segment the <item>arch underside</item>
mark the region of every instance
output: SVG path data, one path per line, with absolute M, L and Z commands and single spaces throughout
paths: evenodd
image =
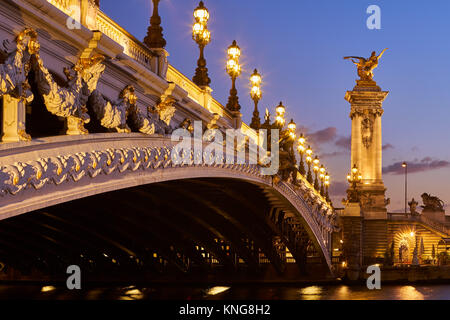
M 305 272 L 308 263 L 327 264 L 323 251 L 316 236 L 300 213 L 285 205 L 285 199 L 274 189 L 262 184 L 237 179 L 204 177 L 165 181 L 124 188 L 62 203 L 12 217 L 0 221 L 0 261 L 24 274 L 65 275 L 66 267 L 75 263 L 94 277 L 119 274 L 125 274 L 138 277 L 180 274 L 210 274 L 219 270 L 228 274 L 245 270 L 255 275 L 263 271 L 270 265 L 281 276 L 289 263 L 295 263 L 301 272 Z

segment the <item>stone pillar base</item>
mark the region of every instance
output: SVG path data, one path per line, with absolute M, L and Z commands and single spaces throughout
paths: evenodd
M 82 119 L 69 116 L 66 120 L 67 125 L 67 129 L 66 134 L 69 135 L 80 135 L 89 134 L 88 130 L 84 128 L 84 122 Z
M 14 98 L 9 95 L 3 95 L 3 113 L 2 134 L 1 141 L 6 142 L 31 141 L 31 136 L 26 133 L 25 122 L 26 116 L 25 101 L 22 99 L 18 99 Z
M 361 215 L 361 210 L 360 205 L 359 203 L 355 203 L 351 202 L 346 205 L 342 214 L 340 215 L 343 217 L 360 217 Z
M 238 111 L 231 111 L 232 117 L 232 124 L 233 128 L 238 129 L 240 129 L 242 125 L 242 114 Z

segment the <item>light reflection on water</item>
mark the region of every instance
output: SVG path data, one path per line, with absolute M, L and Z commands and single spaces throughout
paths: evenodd
M 154 299 L 169 300 L 173 299 L 182 300 L 294 300 L 421 300 L 425 299 L 442 300 L 450 300 L 450 285 L 390 285 L 382 286 L 381 290 L 370 290 L 363 286 L 333 285 L 291 286 L 257 285 L 223 287 L 215 286 L 163 286 L 145 287 L 135 286 L 82 288 L 82 290 L 72 290 L 52 285 L 51 290 L 47 290 L 51 286 L 7 285 L 0 285 L 0 300 L 7 299 L 70 300 L 74 299 L 89 300 L 141 300 Z

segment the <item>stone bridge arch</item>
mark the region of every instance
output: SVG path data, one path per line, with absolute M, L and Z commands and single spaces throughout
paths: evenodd
M 330 257 L 331 245 L 331 234 L 334 229 L 334 214 L 328 204 L 302 179 L 297 187 L 284 181 L 275 182 L 272 176 L 263 176 L 258 165 L 221 164 L 207 165 L 202 164 L 174 165 L 171 160 L 171 151 L 175 143 L 168 138 L 160 136 L 146 136 L 139 134 L 93 134 L 86 136 L 62 136 L 47 138 L 26 144 L 15 143 L 0 147 L 0 155 L 3 160 L 0 172 L 0 220 L 7 219 L 7 224 L 30 211 L 59 224 L 69 224 L 58 217 L 50 208 L 67 208 L 80 213 L 82 206 L 91 202 L 82 199 L 99 199 L 112 204 L 109 209 L 96 206 L 100 216 L 115 206 L 122 209 L 130 208 L 139 213 L 139 207 L 133 204 L 147 201 L 158 210 L 157 227 L 147 227 L 154 241 L 160 245 L 165 260 L 170 261 L 180 270 L 187 269 L 179 253 L 174 254 L 169 247 L 163 247 L 167 237 L 161 230 L 169 230 L 174 235 L 172 241 L 181 247 L 180 252 L 201 264 L 206 264 L 202 253 L 193 250 L 194 243 L 202 243 L 215 258 L 231 269 L 236 268 L 236 261 L 232 261 L 212 239 L 224 239 L 236 251 L 236 255 L 252 268 L 258 266 L 260 254 L 251 249 L 258 247 L 279 273 L 284 271 L 286 259 L 283 249 L 287 248 L 301 269 L 305 267 L 306 248 L 314 245 L 327 267 L 332 270 Z M 87 231 L 91 236 L 104 242 L 123 257 L 136 255 L 132 250 L 115 241 L 112 236 L 96 235 L 95 228 Z M 172 224 L 160 214 L 165 210 L 190 228 L 185 228 Z M 122 243 L 133 243 L 133 236 L 123 231 L 110 229 L 110 234 L 122 234 Z M 137 222 L 123 217 L 114 217 L 115 221 L 134 225 L 138 229 L 142 227 Z M 59 252 L 65 247 L 70 247 L 69 243 L 56 244 L 54 252 Z M 95 226 L 101 226 L 100 222 L 88 216 L 83 217 Z M 251 240 L 252 244 L 243 244 L 243 239 Z M 148 237 L 143 230 L 138 237 Z M 187 239 L 191 239 L 190 245 L 183 242 Z

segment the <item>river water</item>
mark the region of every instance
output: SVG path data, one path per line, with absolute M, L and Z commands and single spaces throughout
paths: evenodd
M 132 286 L 83 288 L 79 290 L 68 290 L 67 288 L 50 286 L 10 285 L 0 285 L 0 300 L 7 299 L 67 300 L 77 299 L 86 300 L 156 300 L 160 299 L 165 300 L 263 300 L 422 300 L 426 299 L 437 300 L 450 300 L 450 285 L 387 285 L 378 290 L 370 290 L 363 286 L 331 285 L 285 286 L 258 285 L 236 286 L 164 286 L 146 287 Z

